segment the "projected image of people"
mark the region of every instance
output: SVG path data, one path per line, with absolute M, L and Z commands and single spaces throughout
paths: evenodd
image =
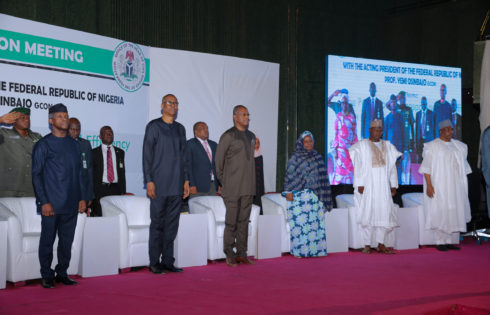
M 451 108 L 452 112 L 451 116 L 451 120 L 453 127 L 453 138 L 458 140 L 462 140 L 462 117 L 461 115 L 457 113 L 457 103 L 456 99 L 453 98 L 451 101 Z
M 349 94 L 347 89 L 343 89 L 339 90 L 335 90 L 329 97 L 327 103 L 329 108 L 331 108 L 334 112 L 336 116 L 342 109 L 342 100 L 336 101 L 332 101 L 333 98 L 340 95 L 340 94 L 345 95 Z M 352 104 L 348 103 L 348 110 L 355 116 L 354 110 Z
M 356 129 L 356 118 L 349 103 L 348 94 L 342 92 L 341 99 L 341 111 L 337 113 L 335 123 L 335 137 L 332 146 L 334 152 L 335 166 L 332 180 L 332 184 L 353 184 L 353 165 L 348 150 L 350 146 L 358 141 Z
M 376 97 L 376 84 L 372 81 L 369 86 L 369 90 L 370 96 L 365 99 L 364 100 L 362 105 L 361 126 L 362 139 L 369 139 L 369 127 L 372 120 L 379 119 L 384 123 L 383 105 L 382 101 Z
M 437 126 L 442 121 L 447 120 L 451 120 L 452 114 L 452 110 L 451 106 L 447 100 L 446 101 L 447 88 L 445 84 L 441 84 L 440 87 L 440 99 L 434 103 L 434 108 L 433 108 L 435 124 Z M 436 130 L 436 137 L 439 137 L 439 131 L 437 127 Z
M 424 143 L 431 141 L 435 138 L 434 115 L 432 111 L 427 108 L 427 99 L 424 95 L 421 99 L 421 110 L 416 113 L 416 148 L 418 159 L 418 163 L 421 163 L 422 159 L 422 154 Z
M 325 154 L 330 183 L 334 185 L 353 185 L 355 169 L 349 151 L 353 145 L 370 137 L 369 128 L 372 121 L 379 120 L 382 130 L 382 138 L 391 144 L 402 154 L 396 162 L 398 181 L 399 185 L 423 185 L 424 176 L 419 173 L 424 146 L 438 138 L 438 122 L 446 120 L 450 121 L 454 129 L 452 135 L 453 139 L 462 140 L 461 68 L 408 63 L 403 62 L 330 55 L 326 58 L 325 103 Z M 348 188 L 338 187 L 341 191 Z
M 403 134 L 404 130 L 403 126 L 403 118 L 397 110 L 396 97 L 394 94 L 392 94 L 386 106 L 391 112 L 386 116 L 384 123 L 384 132 L 383 139 L 387 140 L 393 144 L 399 152 L 403 152 L 402 145 L 403 147 Z
M 411 175 L 410 171 L 411 169 L 411 152 L 413 151 L 414 133 L 414 118 L 412 108 L 406 105 L 406 92 L 400 91 L 397 97 L 398 109 L 400 114 L 402 118 L 403 125 L 402 132 L 402 147 L 401 145 L 402 159 L 399 168 L 398 174 L 399 178 L 399 183 L 404 185 L 408 185 L 412 182 L 410 181 Z

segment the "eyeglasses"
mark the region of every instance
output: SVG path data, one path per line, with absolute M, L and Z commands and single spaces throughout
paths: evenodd
M 179 102 L 176 102 L 166 101 L 164 102 L 168 105 L 178 106 L 179 104 Z

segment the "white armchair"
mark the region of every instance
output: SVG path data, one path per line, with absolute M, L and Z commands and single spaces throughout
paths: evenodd
M 0 216 L 6 218 L 8 222 L 7 251 L 7 280 L 15 283 L 27 280 L 41 278 L 38 251 L 41 228 L 41 217 L 37 212 L 36 205 L 34 197 L 21 197 L 17 198 L 0 198 Z M 79 214 L 71 251 L 71 259 L 67 274 L 78 274 L 86 214 Z M 57 263 L 57 238 L 54 245 L 53 268 Z
M 357 222 L 357 218 L 359 209 L 356 205 L 353 194 L 344 194 L 336 196 L 336 202 L 338 208 L 344 208 L 348 209 L 348 213 L 349 235 L 349 248 L 356 249 L 364 248 L 364 242 L 362 236 L 362 230 L 360 226 Z
M 436 245 L 436 243 L 434 235 L 434 231 L 425 228 L 426 216 L 425 211 L 423 205 L 423 193 L 407 193 L 402 195 L 402 202 L 404 207 L 409 208 L 417 208 L 418 214 L 419 245 Z M 458 244 L 459 242 L 460 233 L 452 233 L 451 238 L 451 244 Z
M 223 251 L 223 236 L 225 225 L 225 217 L 226 209 L 222 197 L 216 196 L 201 196 L 189 199 L 189 208 L 191 214 L 203 213 L 207 215 L 208 233 L 208 259 L 213 260 L 225 258 L 225 255 Z M 248 234 L 248 251 L 247 253 L 250 257 L 256 255 L 257 249 L 257 237 L 258 217 L 260 213 L 260 207 L 252 204 Z
M 287 215 L 286 211 L 287 207 L 287 202 L 285 198 L 279 193 L 273 193 L 261 196 L 262 204 L 262 210 L 265 215 L 280 215 L 281 219 L 281 252 L 290 252 L 290 227 L 287 221 Z
M 148 249 L 150 218 L 150 201 L 147 197 L 124 195 L 118 195 L 116 196 L 106 196 L 100 200 L 102 209 L 102 213 L 104 217 L 114 216 L 118 218 L 119 224 L 119 268 L 122 269 L 139 266 L 149 266 L 149 260 Z

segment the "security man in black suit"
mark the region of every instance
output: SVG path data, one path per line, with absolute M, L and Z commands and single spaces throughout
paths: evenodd
M 193 128 L 195 137 L 187 141 L 187 149 L 186 154 L 189 167 L 189 172 L 190 198 L 198 196 L 209 195 L 216 195 L 219 186 L 216 176 L 216 171 L 214 159 L 216 153 L 217 143 L 209 139 L 209 131 L 206 123 L 201 121 L 195 123 Z
M 124 195 L 126 192 L 126 187 L 124 151 L 112 145 L 114 138 L 113 129 L 109 126 L 103 126 L 100 131 L 100 137 L 102 145 L 93 149 L 92 151 L 93 161 L 93 168 L 94 190 L 95 198 L 92 207 L 91 216 L 102 216 L 102 211 L 100 203 L 100 199 L 103 197 L 113 195 Z

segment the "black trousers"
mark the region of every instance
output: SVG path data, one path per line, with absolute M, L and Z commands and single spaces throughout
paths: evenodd
M 52 216 L 42 216 L 41 225 L 41 233 L 38 254 L 41 268 L 40 270 L 42 278 L 53 279 L 55 275 L 55 273 L 61 276 L 67 276 L 67 271 L 71 257 L 71 249 L 77 224 L 78 212 L 74 210 L 74 213 L 66 214 L 56 214 Z M 58 263 L 53 271 L 51 268 L 53 257 L 53 245 L 55 241 L 56 235 L 58 235 L 58 246 L 57 251 Z
M 253 198 L 253 196 L 242 196 L 238 197 L 231 197 L 223 198 L 226 207 L 224 235 L 223 240 L 223 250 L 227 258 L 235 256 L 234 247 L 236 247 L 236 255 L 240 257 L 247 257 L 248 241 L 248 228 Z
M 150 200 L 150 215 L 151 221 L 149 231 L 149 254 L 150 266 L 154 266 L 160 263 L 169 266 L 174 264 L 174 243 L 178 230 L 180 216 L 180 212 L 182 205 L 182 195 L 176 196 L 158 196 Z
M 114 183 L 110 184 L 102 184 L 102 186 L 100 186 L 99 190 L 95 192 L 95 198 L 92 204 L 91 209 L 90 216 L 97 217 L 103 216 L 102 215 L 102 211 L 100 201 L 100 199 L 106 196 L 119 195 L 123 194 L 122 193 L 122 192 L 118 184 L 119 183 Z

